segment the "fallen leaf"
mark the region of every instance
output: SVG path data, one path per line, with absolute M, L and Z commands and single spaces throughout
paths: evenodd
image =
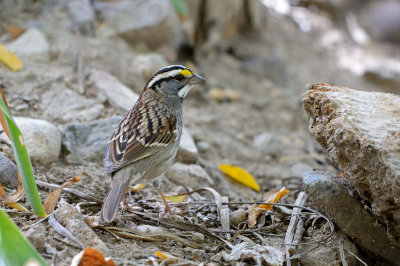
M 260 191 L 260 188 L 258 184 L 251 174 L 249 173 L 245 170 L 238 166 L 234 166 L 226 164 L 219 164 L 219 169 L 227 176 L 248 187 L 258 192 Z
M 284 187 L 283 186 L 280 190 L 274 193 L 268 198 L 264 201 L 272 203 L 277 203 L 283 196 L 287 195 L 290 191 Z M 266 204 L 262 204 L 258 206 L 268 211 L 272 209 L 273 207 L 273 205 Z
M 256 205 L 258 204 L 252 204 L 254 205 L 249 205 L 248 209 L 249 211 L 248 219 L 248 223 L 249 229 L 253 229 L 257 223 L 257 220 L 260 215 L 265 212 L 266 212 L 266 210 Z
M 27 212 L 29 212 L 29 210 L 25 208 L 25 207 L 20 204 L 16 202 L 10 202 L 2 201 L 11 208 L 16 209 L 20 211 Z
M 240 97 L 241 95 L 239 92 L 228 89 L 215 88 L 211 88 L 209 92 L 210 97 L 214 100 L 218 102 L 233 102 L 237 101 Z
M 141 191 L 145 186 L 144 184 L 136 184 L 136 185 L 132 187 L 128 187 L 128 190 L 134 192 L 132 193 L 137 193 Z
M 25 29 L 16 25 L 12 25 L 7 24 L 3 25 L 3 26 L 12 40 L 16 39 L 22 34 L 26 31 Z
M 184 195 L 169 196 L 165 196 L 165 199 L 169 200 L 173 202 L 178 203 L 182 202 L 186 199 L 187 195 L 186 194 Z
M 44 204 L 44 207 L 47 214 L 49 214 L 53 212 L 56 205 L 60 196 L 62 189 L 67 187 L 70 186 L 70 185 L 80 181 L 82 177 L 83 173 L 81 173 L 81 174 L 68 180 L 59 187 L 59 188 L 52 192 L 48 195 Z
M 344 175 L 341 171 L 339 174 L 340 177 L 344 178 Z
M 163 260 L 167 259 L 172 256 L 163 253 L 159 251 L 156 251 L 154 254 L 160 258 L 162 260 Z
M 111 258 L 105 258 L 103 254 L 99 251 L 95 249 L 91 248 L 86 248 L 82 251 L 72 259 L 71 266 L 90 266 L 94 265 L 103 266 L 115 266 L 115 264 Z
M 162 253 L 163 252 L 158 251 L 157 250 L 154 254 L 159 257 L 162 261 L 168 260 L 168 265 L 171 264 L 177 263 L 179 260 L 175 257 L 171 255 Z
M 16 192 L 15 191 L 14 195 L 10 196 L 5 192 L 4 188 L 0 183 L 0 199 L 6 202 L 11 203 L 17 202 L 17 201 L 23 197 L 24 193 L 23 187 L 19 172 L 18 173 L 18 186 Z M 0 120 L 2 115 L 0 111 Z
M 21 199 L 24 194 L 23 185 L 21 179 L 19 171 L 18 174 L 18 186 L 16 191 L 14 195 L 10 196 L 5 192 L 4 188 L 0 183 L 0 199 L 7 202 L 11 203 L 12 202 L 16 202 L 20 199 Z M 0 123 L 4 131 L 8 137 L 11 142 L 11 137 L 7 126 L 3 112 L 0 111 Z M 0 88 L 0 93 L 3 101 L 7 108 L 8 108 L 8 104 L 1 87 Z
M 4 63 L 7 66 L 14 71 L 17 71 L 21 69 L 22 67 L 22 63 L 18 57 L 13 53 L 1 44 L 0 45 L 0 61 Z

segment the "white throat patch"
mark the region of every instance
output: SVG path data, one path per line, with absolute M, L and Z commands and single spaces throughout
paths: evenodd
M 185 86 L 178 91 L 178 96 L 182 98 L 185 98 L 186 96 L 193 86 L 194 85 L 186 84 Z

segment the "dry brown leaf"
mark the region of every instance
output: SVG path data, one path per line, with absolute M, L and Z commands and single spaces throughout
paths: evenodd
M 257 220 L 260 215 L 266 211 L 265 209 L 261 208 L 256 204 L 251 204 L 253 205 L 249 205 L 248 210 L 249 210 L 248 221 L 248 225 L 250 229 L 253 229 L 257 223 Z
M 22 183 L 19 172 L 18 173 L 18 186 L 16 192 L 11 196 L 7 195 L 4 189 L 4 188 L 0 183 L 0 199 L 9 203 L 14 203 L 21 199 L 24 194 L 23 186 Z M 5 120 L 3 112 L 0 111 L 0 123 L 3 128 L 4 132 L 5 132 L 11 142 L 11 137 L 6 123 Z M 8 104 L 1 88 L 0 86 L 0 93 L 3 101 L 7 107 L 9 109 Z
M 8 138 L 11 142 L 11 136 L 8 129 L 7 124 L 6 124 L 4 116 L 2 112 L 0 112 L 0 122 L 3 129 L 8 137 Z M 1 87 L 0 88 L 0 93 L 3 101 L 8 109 L 9 109 L 9 108 L 8 104 Z
M 154 254 L 160 258 L 163 262 L 167 260 L 168 260 L 168 265 L 171 264 L 177 263 L 179 262 L 178 258 L 175 257 L 171 255 L 163 253 L 159 251 L 156 251 Z
M 7 194 L 4 189 L 4 188 L 0 183 L 0 199 L 9 203 L 14 203 L 21 199 L 24 194 L 24 192 L 22 183 L 19 172 L 18 174 L 18 186 L 16 192 L 11 196 L 7 195 Z M 2 114 L 0 111 L 1 115 L 0 116 L 1 119 Z
M 59 199 L 62 189 L 67 187 L 70 186 L 70 185 L 80 181 L 82 177 L 83 173 L 81 173 L 81 174 L 68 180 L 59 187 L 59 188 L 52 192 L 48 195 L 44 204 L 44 207 L 47 214 L 49 214 L 53 212 L 56 205 Z
M 71 263 L 71 266 L 90 266 L 94 265 L 109 266 L 115 266 L 115 265 L 114 261 L 110 258 L 105 258 L 103 254 L 99 251 L 95 249 L 91 248 L 86 248 L 74 257 Z
M 273 191 L 273 194 L 269 196 L 270 197 L 266 199 L 266 202 L 275 203 L 277 203 L 281 198 L 291 192 L 290 191 L 284 187 L 283 187 L 278 191 Z M 273 205 L 266 204 L 262 204 L 258 206 L 268 211 L 272 209 L 273 207 Z
M 4 24 L 3 26 L 12 40 L 16 39 L 27 30 L 23 28 L 16 25 Z
M 270 197 L 266 199 L 267 202 L 276 203 L 284 196 L 288 194 L 289 194 L 290 190 L 283 187 L 278 191 L 273 193 Z M 268 204 L 261 204 L 261 205 L 257 207 L 259 207 L 264 209 L 268 211 L 271 210 L 275 206 Z

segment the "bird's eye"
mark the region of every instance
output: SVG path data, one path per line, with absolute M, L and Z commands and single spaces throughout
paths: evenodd
M 179 80 L 177 81 L 182 81 L 184 78 L 184 76 L 182 75 L 177 75 L 177 77 L 176 75 L 174 79 Z

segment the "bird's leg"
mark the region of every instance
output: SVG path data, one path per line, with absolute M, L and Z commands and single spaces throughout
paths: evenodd
M 159 186 L 160 186 L 160 179 L 158 179 L 154 181 L 153 184 L 156 188 L 160 195 L 163 202 L 165 206 L 165 208 L 162 214 L 161 215 L 160 219 L 162 219 L 168 214 L 171 212 L 171 209 L 162 191 Z
M 127 190 L 124 194 L 122 198 L 123 204 L 123 208 L 129 208 L 129 206 L 126 200 L 125 194 L 129 191 Z
M 164 213 L 163 211 L 162 218 L 167 214 L 170 213 L 170 209 L 171 210 L 169 205 L 161 189 L 157 187 L 157 189 L 162 199 L 165 206 Z

